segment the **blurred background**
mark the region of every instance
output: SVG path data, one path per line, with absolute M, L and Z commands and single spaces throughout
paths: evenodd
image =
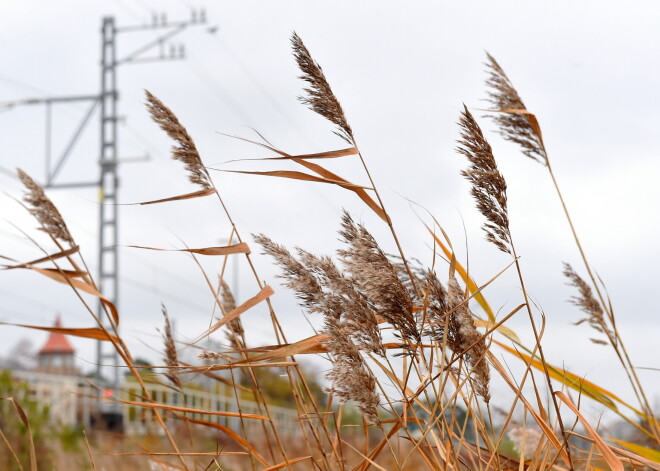
M 119 203 L 135 203 L 195 191 L 180 163 L 170 160 L 170 139 L 150 120 L 144 105 L 144 89 L 155 94 L 176 113 L 193 137 L 206 165 L 228 170 L 272 170 L 290 167 L 278 162 L 226 161 L 273 156 L 263 149 L 220 133 L 255 139 L 254 129 L 289 154 L 315 153 L 347 147 L 332 132 L 331 125 L 296 101 L 304 88 L 290 50 L 290 35 L 296 30 L 324 71 L 343 107 L 408 256 L 432 264 L 433 242 L 423 225 L 432 213 L 450 236 L 459 257 L 479 284 L 487 281 L 511 261 L 483 239 L 482 222 L 459 171 L 467 164 L 455 151 L 458 117 L 464 103 L 480 118 L 485 104 L 485 50 L 497 59 L 540 122 L 551 159 L 587 253 L 612 298 L 620 330 L 637 367 L 657 367 L 659 324 L 655 291 L 660 274 L 660 253 L 657 249 L 660 162 L 657 141 L 660 117 L 658 5 L 648 2 L 536 2 L 254 2 L 208 2 L 187 0 L 1 1 L 0 12 L 0 255 L 24 261 L 42 254 L 18 229 L 46 243 L 31 217 L 14 199 L 23 195 L 13 170 L 19 166 L 43 184 L 47 180 L 46 159 L 50 154 L 51 172 L 89 112 L 89 120 L 58 172 L 54 183 L 99 181 L 99 114 L 86 102 L 24 104 L 24 100 L 99 94 L 102 18 L 113 17 L 116 27 L 142 27 L 117 33 L 116 44 L 118 61 L 152 43 L 156 46 L 117 67 Z M 119 303 L 123 334 L 138 358 L 160 363 L 161 302 L 168 307 L 179 342 L 191 341 L 212 321 L 213 298 L 195 261 L 180 253 L 142 251 L 126 245 L 174 248 L 225 245 L 231 227 L 214 199 L 208 198 L 150 206 L 119 206 Z M 574 293 L 562 277 L 562 261 L 570 262 L 582 274 L 583 268 L 546 170 L 496 135 L 491 121 L 480 119 L 507 182 L 512 229 L 531 297 L 547 320 L 543 343 L 548 360 L 632 400 L 632 392 L 615 388 L 625 376 L 610 349 L 588 342 L 594 333 L 587 325 L 573 326 L 583 316 L 568 300 Z M 298 246 L 323 255 L 339 248 L 337 232 L 342 208 L 367 225 L 388 252 L 396 249 L 386 226 L 352 194 L 333 186 L 214 171 L 213 178 L 242 234 L 263 233 L 288 247 Z M 91 326 L 91 320 L 72 291 L 28 271 L 0 272 L 0 321 L 50 326 L 59 313 L 65 327 Z M 93 271 L 97 269 L 99 195 L 96 187 L 49 189 Z M 272 300 L 290 340 L 303 339 L 322 319 L 306 316 L 291 294 L 277 282 L 277 270 L 266 256 L 255 254 L 256 267 L 277 292 Z M 0 357 L 11 358 L 42 345 L 48 335 L 4 325 L 0 327 Z M 483 293 L 502 317 L 523 301 L 514 272 L 503 274 Z M 276 343 L 263 305 L 242 316 L 250 346 Z M 230 260 L 227 279 L 240 303 L 259 291 L 246 263 Z M 328 167 L 355 183 L 368 183 L 356 160 L 349 157 L 328 163 Z M 72 338 L 81 370 L 94 370 L 95 342 Z M 660 397 L 659 372 L 639 370 L 653 403 Z M 520 313 L 508 324 L 531 345 L 527 318 Z M 220 261 L 202 260 L 209 273 L 217 273 Z M 161 44 L 158 39 L 171 30 L 178 33 Z M 436 271 L 444 276 L 447 266 L 440 263 Z

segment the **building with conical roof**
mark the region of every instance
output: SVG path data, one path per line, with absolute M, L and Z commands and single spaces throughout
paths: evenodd
M 74 358 L 75 350 L 65 335 L 60 332 L 50 332 L 48 339 L 38 353 L 38 362 L 37 371 L 45 373 L 68 375 L 78 375 L 79 373 L 74 363 Z M 60 316 L 57 316 L 54 325 L 55 328 L 61 328 Z

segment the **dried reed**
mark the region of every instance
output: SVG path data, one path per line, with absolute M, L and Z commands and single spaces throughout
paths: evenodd
M 321 285 L 325 288 L 322 302 L 326 307 L 325 312 L 336 312 L 346 330 L 350 333 L 361 350 L 367 351 L 385 357 L 385 350 L 383 346 L 381 334 L 378 324 L 377 315 L 373 305 L 357 287 L 355 280 L 348 277 L 340 271 L 330 257 L 318 257 L 306 251 L 298 250 L 302 262 L 308 270 L 314 274 Z
M 496 245 L 503 252 L 512 254 L 507 205 L 506 182 L 498 170 L 490 144 L 486 141 L 480 128 L 469 111 L 465 106 L 459 122 L 461 130 L 461 138 L 457 151 L 468 158 L 470 165 L 468 169 L 460 173 L 472 184 L 471 193 L 476 201 L 477 207 L 487 220 L 483 227 L 489 241 Z
M 564 262 L 564 269 L 563 273 L 569 280 L 569 285 L 578 289 L 578 295 L 570 298 L 571 302 L 582 310 L 588 317 L 581 319 L 574 324 L 578 325 L 587 322 L 593 329 L 602 334 L 605 334 L 610 341 L 615 341 L 616 337 L 613 332 L 607 324 L 604 311 L 601 305 L 595 298 L 591 288 L 574 270 L 570 264 Z M 607 342 L 600 339 L 591 338 L 591 342 L 598 344 L 607 345 Z
M 492 55 L 487 54 L 487 69 L 489 74 L 486 84 L 489 88 L 487 101 L 491 103 L 495 112 L 489 115 L 499 126 L 501 135 L 507 140 L 519 144 L 524 154 L 529 157 L 544 165 L 548 165 L 548 159 L 539 129 L 534 128 L 535 119 L 527 110 L 522 100 L 509 79 Z
M 328 348 L 333 358 L 332 363 L 332 368 L 326 377 L 333 385 L 328 391 L 333 393 L 339 398 L 341 402 L 354 401 L 366 419 L 370 424 L 380 425 L 377 410 L 380 402 L 380 398 L 376 390 L 376 379 L 368 367 L 358 348 L 351 339 L 350 331 L 346 327 L 337 317 L 328 314 L 325 318 L 323 333 L 327 334 L 329 339 L 325 344 Z
M 319 64 L 315 62 L 302 40 L 294 31 L 291 39 L 294 55 L 299 67 L 303 75 L 299 77 L 309 84 L 309 88 L 304 88 L 308 95 L 304 97 L 299 97 L 300 101 L 306 105 L 312 110 L 335 124 L 338 128 L 334 133 L 352 145 L 355 145 L 352 129 L 348 123 L 343 110 L 338 100 L 334 94 Z
M 234 350 L 239 350 L 245 348 L 242 339 L 245 333 L 240 317 L 233 319 L 228 323 L 229 329 L 225 331 L 225 334 L 227 339 Z M 220 292 L 222 308 L 225 315 L 233 311 L 236 307 L 235 299 L 231 290 L 226 282 L 222 279 Z
M 176 368 L 180 365 L 177 356 L 177 351 L 167 310 L 164 304 L 161 306 L 164 319 L 164 328 L 162 333 L 164 345 L 164 351 L 165 355 L 163 360 L 168 367 L 164 374 L 169 381 L 181 391 L 182 386 L 181 379 L 176 373 Z
M 57 208 L 46 195 L 42 186 L 37 183 L 25 172 L 19 168 L 17 171 L 19 177 L 26 189 L 23 199 L 28 206 L 29 211 L 37 220 L 41 226 L 40 230 L 45 232 L 54 239 L 70 244 L 71 246 L 75 245 L 73 238 L 63 218 Z
M 205 189 L 211 189 L 213 186 L 209 175 L 203 163 L 193 140 L 185 128 L 179 121 L 176 115 L 160 100 L 148 91 L 145 91 L 147 102 L 147 106 L 152 118 L 176 143 L 172 148 L 172 157 L 184 163 L 186 169 L 189 173 L 189 180 Z
M 398 277 L 396 268 L 390 261 L 373 237 L 363 225 L 355 223 L 348 213 L 344 212 L 342 219 L 341 239 L 348 245 L 347 249 L 337 251 L 339 256 L 347 271 L 368 300 L 373 306 L 376 314 L 384 318 L 398 330 L 401 336 L 415 342 L 421 340 L 413 310 L 412 298 L 402 281 Z

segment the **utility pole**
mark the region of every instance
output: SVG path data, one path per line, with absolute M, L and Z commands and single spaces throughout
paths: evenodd
M 184 59 L 185 53 L 182 43 L 175 45 L 169 41 L 190 26 L 206 24 L 206 14 L 203 10 L 192 10 L 190 20 L 169 22 L 165 14 L 153 15 L 151 24 L 117 28 L 114 17 L 110 16 L 102 18 L 101 37 L 101 73 L 100 90 L 99 94 L 62 97 L 39 98 L 0 103 L 2 109 L 22 105 L 44 104 L 46 108 L 46 125 L 45 188 L 70 188 L 99 187 L 98 268 L 97 285 L 102 294 L 116 306 L 119 301 L 119 282 L 118 225 L 119 221 L 118 204 L 119 183 L 118 168 L 122 160 L 118 155 L 118 109 L 119 91 L 117 87 L 117 70 L 121 65 Z M 59 183 L 55 180 L 93 116 L 99 107 L 99 159 L 100 173 L 99 180 Z M 80 101 L 89 102 L 90 106 L 71 136 L 62 153 L 55 163 L 51 162 L 52 105 Z M 119 356 L 111 345 L 97 341 L 96 378 L 112 390 L 117 391 L 119 384 Z M 119 59 L 117 48 L 117 37 L 121 34 L 148 30 L 162 30 L 162 34 Z M 97 311 L 99 318 L 110 331 L 112 322 L 99 302 Z M 112 374 L 103 374 L 107 361 L 112 367 Z

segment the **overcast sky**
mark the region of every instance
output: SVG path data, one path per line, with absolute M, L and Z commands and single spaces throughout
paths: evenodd
M 166 11 L 169 20 L 189 19 L 191 7 L 205 7 L 209 24 L 188 29 L 173 42 L 185 44 L 187 60 L 119 67 L 120 156 L 128 158 L 149 155 L 150 161 L 121 165 L 121 203 L 139 202 L 194 191 L 179 163 L 169 160 L 169 139 L 148 119 L 142 91 L 147 88 L 171 107 L 190 131 L 207 165 L 236 159 L 268 156 L 260 148 L 217 134 L 226 133 L 251 137 L 250 125 L 286 152 L 299 154 L 339 149 L 346 145 L 332 134 L 331 125 L 296 102 L 303 86 L 290 53 L 290 34 L 297 31 L 325 72 L 339 98 L 408 255 L 431 264 L 431 241 L 418 217 L 429 220 L 409 199 L 427 209 L 440 221 L 478 282 L 485 282 L 511 260 L 483 240 L 482 221 L 459 174 L 466 162 L 455 153 L 456 123 L 463 102 L 473 109 L 484 108 L 485 50 L 496 56 L 528 106 L 539 118 L 552 162 L 588 255 L 612 297 L 620 329 L 637 366 L 658 367 L 660 323 L 654 294 L 660 274 L 660 253 L 657 249 L 660 162 L 657 143 L 660 115 L 658 5 L 652 2 L 531 2 L 382 2 L 258 2 L 128 1 L 0 1 L 0 103 L 23 98 L 99 93 L 100 24 L 104 15 L 114 15 L 119 26 L 151 23 L 152 12 Z M 612 351 L 591 344 L 589 327 L 571 325 L 582 316 L 566 299 L 573 294 L 561 276 L 561 261 L 571 262 L 580 273 L 584 271 L 546 170 L 494 135 L 492 123 L 480 118 L 508 184 L 512 230 L 530 294 L 547 315 L 546 358 L 631 399 Z M 387 228 L 351 193 L 334 187 L 255 176 L 214 173 L 215 181 L 244 237 L 259 231 L 290 247 L 298 245 L 318 253 L 330 253 L 338 247 L 336 232 L 342 207 L 364 222 L 389 252 L 395 249 Z M 160 302 L 167 304 L 181 341 L 196 336 L 209 322 L 213 300 L 194 261 L 182 254 L 145 252 L 122 247 L 120 308 L 123 332 L 137 355 L 156 361 L 160 356 L 156 328 L 161 325 Z M 124 205 L 120 210 L 120 243 L 164 247 L 219 245 L 229 234 L 229 225 L 215 200 L 200 199 L 145 207 Z M 0 321 L 49 325 L 58 311 L 67 326 L 90 326 L 90 319 L 71 292 L 32 273 L 0 272 Z M 19 166 L 39 180 L 44 178 L 45 112 L 43 106 L 0 107 L 0 165 L 3 171 Z M 35 235 L 34 223 L 11 198 L 21 196 L 19 183 L 0 171 L 0 254 L 27 261 L 40 255 L 12 224 Z M 51 191 L 92 269 L 96 267 L 98 201 L 95 189 Z M 292 341 L 312 333 L 303 314 L 289 293 L 279 287 L 275 269 L 263 255 L 254 256 L 259 272 L 278 292 L 272 300 Z M 61 173 L 60 182 L 98 179 L 98 119 L 96 115 Z M 78 104 L 53 107 L 53 156 L 60 155 L 86 108 Z M 494 308 L 505 315 L 522 301 L 515 273 L 506 273 L 484 292 Z M 274 343 L 262 306 L 243 316 L 251 345 Z M 29 337 L 37 348 L 46 335 L 1 325 L 0 354 L 5 354 L 20 337 Z M 152 31 L 119 35 L 119 58 L 157 36 Z M 364 184 L 367 178 L 350 156 L 327 165 L 348 179 Z M 252 297 L 258 289 L 242 261 L 239 270 L 238 300 Z M 226 169 L 272 170 L 293 167 L 267 162 L 239 162 L 220 166 Z M 94 343 L 76 339 L 80 366 L 92 369 Z M 659 372 L 641 372 L 653 399 L 660 397 Z M 520 315 L 510 323 L 531 345 L 526 319 Z M 218 259 L 203 261 L 211 274 L 218 271 Z M 321 319 L 307 319 L 318 327 Z

